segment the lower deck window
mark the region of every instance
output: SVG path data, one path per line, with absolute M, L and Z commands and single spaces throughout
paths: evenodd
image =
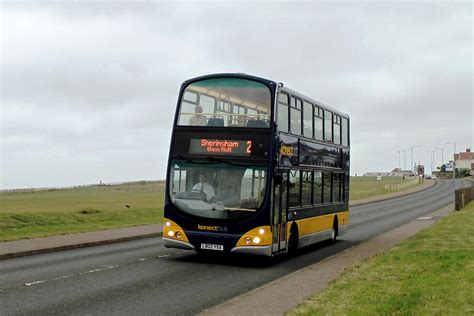
M 302 174 L 302 205 L 311 205 L 312 203 L 312 172 L 308 171 L 303 171 Z
M 322 172 L 318 171 L 314 171 L 313 182 L 313 204 L 320 204 L 324 201 L 322 201 L 323 196 L 322 191 L 323 193 L 322 180 Z
M 332 201 L 332 191 L 331 193 L 332 185 L 332 176 L 331 178 L 332 173 L 327 171 L 326 170 L 323 174 L 323 202 L 326 203 L 331 203 Z
M 299 206 L 301 205 L 300 200 L 300 171 L 298 170 L 290 170 L 289 185 L 289 207 Z

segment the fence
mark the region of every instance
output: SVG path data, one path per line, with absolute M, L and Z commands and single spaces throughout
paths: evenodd
M 95 192 L 130 191 L 162 191 L 165 181 L 163 180 L 139 180 L 141 181 L 117 182 L 90 184 L 69 186 L 55 187 L 31 188 L 12 189 L 8 189 L 0 190 L 0 193 L 31 193 L 48 191 L 67 190 L 77 190 Z
M 416 178 L 411 180 L 396 184 L 386 184 L 385 186 L 385 190 L 398 191 L 407 188 L 416 184 L 419 182 L 418 178 Z
M 474 199 L 474 187 L 472 186 L 470 187 L 456 190 L 455 193 L 455 210 L 459 210 L 467 204 Z

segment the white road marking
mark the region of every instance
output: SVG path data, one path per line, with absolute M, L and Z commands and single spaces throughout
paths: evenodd
M 63 279 L 69 278 L 75 276 L 73 275 L 64 275 L 66 276 L 62 276 L 55 278 L 54 278 L 49 281 L 53 281 Z
M 95 269 L 93 270 L 89 270 L 88 273 L 93 273 L 106 270 L 112 269 L 118 267 L 118 265 L 112 265 L 114 266 L 109 266 L 102 268 Z
M 48 280 L 39 280 L 41 281 L 36 281 L 28 283 L 25 283 L 26 286 L 29 286 L 39 284 L 48 282 Z
M 25 282 L 25 286 L 30 286 L 55 281 L 69 278 L 77 276 L 85 275 L 87 274 L 94 273 L 111 269 L 118 267 L 118 265 L 111 265 L 113 266 L 108 266 L 101 268 L 93 269 L 88 271 L 76 273 L 77 274 L 71 274 L 58 277 L 50 279 L 42 280 L 26 283 Z
M 140 259 L 137 260 L 139 261 L 145 261 L 148 259 L 144 258 L 140 258 Z
M 430 216 L 426 217 L 419 217 L 418 220 L 428 220 L 432 218 L 433 217 Z
M 163 255 L 157 257 L 159 258 L 164 258 L 170 256 L 170 254 L 167 254 Z

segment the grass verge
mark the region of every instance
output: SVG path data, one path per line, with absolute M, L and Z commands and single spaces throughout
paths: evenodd
M 380 196 L 396 192 L 405 190 L 419 184 L 416 178 L 411 178 L 404 180 L 400 177 L 382 177 L 382 181 L 377 181 L 375 177 L 362 177 L 350 177 L 350 201 L 353 202 L 355 201 L 373 197 Z
M 435 314 L 452 315 L 474 314 L 474 297 L 472 290 L 474 286 L 474 201 L 463 209 L 447 217 L 385 253 L 379 255 L 345 272 L 331 283 L 327 289 L 306 301 L 287 315 L 431 315 Z
M 72 233 L 94 231 L 114 228 L 161 223 L 163 216 L 163 196 L 164 182 L 140 182 L 109 186 L 92 186 L 69 189 L 57 189 L 37 191 L 28 191 L 4 192 L 0 193 L 0 241 L 8 241 L 27 238 L 40 237 Z
M 161 222 L 163 218 L 162 212 L 149 210 L 105 211 L 90 208 L 75 213 L 67 212 L 17 213 L 0 213 L 0 241 L 10 241 L 25 238 L 44 237 L 48 236 L 101 230 L 113 228 L 126 227 L 148 224 L 155 224 Z

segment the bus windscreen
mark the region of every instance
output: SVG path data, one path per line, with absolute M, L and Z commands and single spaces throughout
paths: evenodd
M 269 88 L 265 84 L 247 79 L 233 78 L 214 78 L 191 83 L 185 89 L 182 95 L 179 112 L 178 123 L 179 126 L 202 126 L 225 127 L 238 127 L 269 128 L 271 115 L 271 93 Z
M 199 217 L 208 218 L 242 218 L 253 214 L 262 205 L 266 186 L 266 166 L 241 165 L 237 166 L 224 163 L 208 163 L 173 160 L 171 166 L 169 189 L 169 193 L 175 208 L 185 213 Z

